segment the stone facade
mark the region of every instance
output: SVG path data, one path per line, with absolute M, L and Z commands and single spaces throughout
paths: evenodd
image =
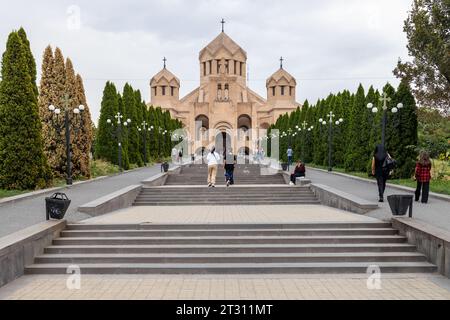
M 189 153 L 199 153 L 202 146 L 208 147 L 215 142 L 219 149 L 231 147 L 235 153 L 252 153 L 258 146 L 257 141 L 263 136 L 266 129 L 277 120 L 280 115 L 291 112 L 302 105 L 296 102 L 296 80 L 282 67 L 267 79 L 266 85 L 267 91 L 267 100 L 247 87 L 247 53 L 223 31 L 199 53 L 200 78 L 200 86 L 183 98 L 179 98 L 180 80 L 165 67 L 151 79 L 151 101 L 149 105 L 160 106 L 165 110 L 169 110 L 172 116 L 182 121 L 190 136 L 191 143 L 189 147 Z

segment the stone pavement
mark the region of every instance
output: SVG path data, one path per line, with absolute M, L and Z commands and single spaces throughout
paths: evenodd
M 373 218 L 367 217 L 328 207 L 317 205 L 272 205 L 270 206 L 208 206 L 174 207 L 170 206 L 152 207 L 132 207 L 101 216 L 82 221 L 79 223 L 98 224 L 140 224 L 145 223 L 168 224 L 174 223 L 181 224 L 213 224 L 254 223 L 258 224 L 283 223 L 302 223 L 325 222 L 329 223 L 338 222 L 377 222 L 378 220 Z
M 102 275 L 82 275 L 80 290 L 71 290 L 67 288 L 67 280 L 69 276 L 24 276 L 0 289 L 0 299 L 5 300 L 86 300 L 112 300 L 116 299 L 127 300 L 243 300 L 251 299 L 260 300 L 299 300 L 303 299 L 312 300 L 428 300 L 450 300 L 449 280 L 441 276 L 417 274 L 403 275 L 381 275 L 380 289 L 369 289 L 366 275 L 291 275 L 219 276 L 189 275 L 171 276 L 149 275 Z
M 378 194 L 377 185 L 372 183 L 353 179 L 347 177 L 309 168 L 307 168 L 307 177 L 311 179 L 313 183 L 323 184 L 357 196 L 370 201 L 378 202 Z M 413 218 L 443 229 L 450 231 L 450 202 L 447 201 L 430 198 L 428 204 L 423 204 L 419 202 L 414 202 L 413 207 Z M 383 220 L 389 220 L 392 216 L 386 197 L 393 194 L 412 194 L 404 191 L 387 186 L 385 194 L 385 202 L 379 204 L 380 208 L 370 212 L 366 215 Z
M 136 170 L 89 183 L 72 186 L 58 192 L 65 192 L 72 202 L 66 215 L 67 220 L 73 222 L 88 218 L 91 216 L 76 211 L 79 206 L 131 185 L 138 184 L 143 180 L 152 176 L 160 172 L 160 165 L 158 164 L 151 167 Z M 30 226 L 41 222 L 45 220 L 45 198 L 54 192 L 47 194 L 43 194 L 35 198 L 21 200 L 15 203 L 7 204 L 0 206 L 0 237 L 7 235 Z

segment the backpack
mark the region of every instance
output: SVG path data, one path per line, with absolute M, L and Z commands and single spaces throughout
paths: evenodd
M 388 155 L 385 159 L 383 163 L 382 168 L 383 172 L 390 174 L 395 168 L 396 166 L 396 161 L 393 159 Z

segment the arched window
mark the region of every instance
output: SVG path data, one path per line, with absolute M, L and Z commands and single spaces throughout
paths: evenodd
M 162 95 L 165 96 L 166 94 L 166 86 L 162 86 Z
M 285 86 L 281 86 L 281 95 L 284 96 L 285 94 Z
M 275 96 L 276 94 L 276 87 L 274 87 L 276 86 L 272 87 L 272 95 Z
M 229 98 L 229 85 L 227 84 L 225 84 L 224 93 L 224 100 L 226 100 L 226 102 Z
M 154 87 L 154 96 L 157 96 L 157 87 Z
M 234 63 L 234 74 L 237 75 L 238 65 L 238 61 L 235 60 Z
M 222 100 L 222 85 L 220 84 L 218 84 L 217 94 L 217 98 L 219 101 Z
M 206 62 L 203 62 L 203 76 L 206 76 Z
M 174 96 L 175 91 L 175 87 L 171 86 L 170 89 L 171 87 L 171 96 Z

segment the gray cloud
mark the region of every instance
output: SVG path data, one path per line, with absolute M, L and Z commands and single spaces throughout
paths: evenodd
M 355 90 L 361 81 L 367 88 L 371 83 L 380 89 L 387 81 L 398 84 L 391 74 L 398 58 L 407 56 L 405 36 L 402 29 L 412 0 L 350 0 L 282 1 L 218 0 L 86 1 L 30 1 L 18 0 L 9 4 L 9 10 L 0 11 L 0 49 L 2 52 L 9 32 L 23 26 L 28 33 L 38 65 L 40 65 L 44 48 L 49 44 L 61 47 L 65 56 L 71 57 L 77 70 L 85 79 L 86 93 L 94 118 L 98 118 L 102 93 L 105 82 L 112 79 L 120 89 L 127 81 L 142 92 L 144 99 L 149 100 L 148 82 L 153 75 L 161 69 L 163 55 L 168 58 L 168 68 L 182 80 L 182 94 L 186 94 L 196 87 L 199 81 L 198 52 L 221 31 L 219 21 L 223 17 L 227 20 L 226 32 L 248 52 L 250 77 L 249 86 L 265 97 L 265 79 L 279 67 L 279 56 L 284 55 L 286 69 L 298 79 L 298 101 L 308 100 L 313 101 L 343 89 Z M 66 11 L 73 4 L 80 8 L 81 25 L 79 30 L 69 30 L 67 23 L 72 16 Z

